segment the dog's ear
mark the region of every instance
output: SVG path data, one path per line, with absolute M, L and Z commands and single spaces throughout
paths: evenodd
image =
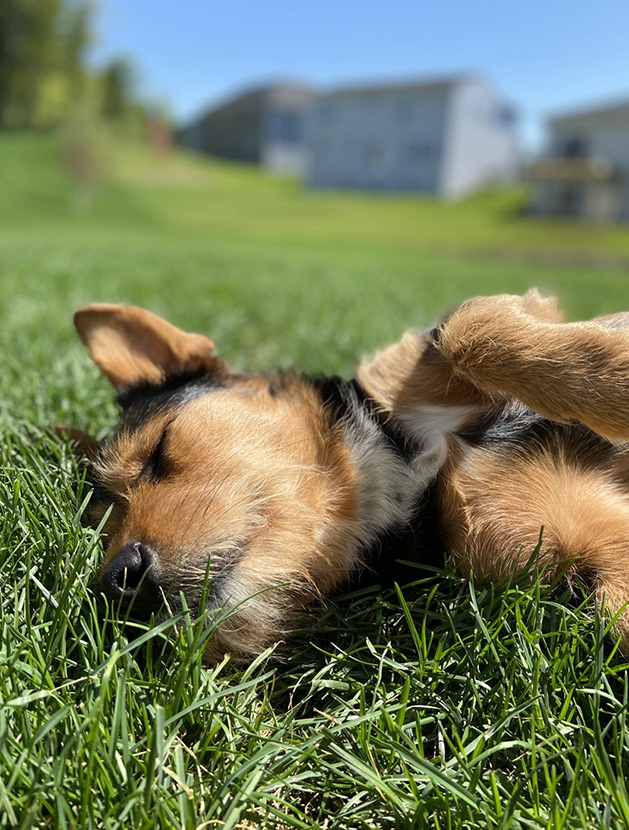
M 93 360 L 102 370 L 116 390 L 142 383 L 158 383 L 169 377 L 180 374 L 220 372 L 225 369 L 225 363 L 214 355 L 214 344 L 206 336 L 184 332 L 152 313 L 137 307 L 102 304 L 92 304 L 79 309 L 74 315 L 74 323 Z
M 88 433 L 82 430 L 62 424 L 58 424 L 50 429 L 59 438 L 69 442 L 75 455 L 80 458 L 83 458 L 90 462 L 94 461 L 100 453 L 102 445 L 98 440 Z

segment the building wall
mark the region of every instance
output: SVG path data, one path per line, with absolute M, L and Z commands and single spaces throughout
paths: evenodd
M 514 123 L 505 119 L 506 109 L 499 104 L 484 83 L 469 77 L 426 84 L 413 84 L 354 89 L 313 96 L 311 90 L 297 85 L 281 84 L 261 88 L 238 97 L 202 117 L 179 133 L 180 142 L 189 148 L 228 159 L 258 163 L 270 170 L 304 174 L 312 187 L 326 187 L 419 192 L 455 198 L 481 186 L 513 176 L 517 165 Z
M 570 147 L 579 144 L 580 155 L 587 157 L 605 158 L 621 169 L 629 171 L 629 108 L 627 114 L 624 118 L 618 117 L 605 118 L 602 114 L 599 119 L 576 119 L 572 121 L 563 121 L 551 126 L 551 154 L 557 156 L 570 155 Z
M 261 165 L 270 172 L 303 174 L 306 167 L 306 121 L 313 95 L 308 89 L 295 86 L 278 86 L 269 90 L 266 96 L 262 129 L 261 150 Z
M 309 122 L 308 136 L 309 158 L 307 176 L 309 184 L 314 187 L 358 188 L 417 191 L 436 194 L 440 192 L 441 158 L 449 87 L 419 89 L 359 90 L 318 96 L 314 104 Z
M 515 179 L 518 171 L 518 150 L 514 116 L 511 110 L 497 100 L 485 83 L 472 81 L 455 87 L 450 102 L 442 176 L 442 194 L 450 198 L 456 198 L 483 187 L 502 181 Z
M 551 122 L 550 155 L 556 157 L 573 156 L 608 160 L 618 174 L 620 180 L 596 187 L 582 183 L 578 209 L 574 214 L 600 219 L 604 212 L 607 219 L 614 218 L 629 222 L 629 106 L 623 111 L 592 113 Z M 555 212 L 553 198 L 561 189 L 561 185 L 540 187 L 536 208 L 539 213 Z M 593 204 L 602 205 L 606 206 L 593 209 Z
M 180 144 L 191 149 L 226 159 L 257 163 L 272 171 L 291 172 L 303 172 L 305 165 L 305 121 L 312 94 L 307 88 L 287 85 L 278 85 L 263 88 L 244 94 L 209 112 L 179 132 L 178 139 Z
M 498 103 L 483 82 L 471 81 L 419 87 L 370 89 L 323 95 L 316 100 L 310 122 L 308 183 L 315 187 L 361 188 L 401 191 L 408 190 L 448 197 L 457 197 L 486 184 L 515 177 L 517 169 L 517 148 L 513 118 L 506 119 L 508 111 Z
M 263 95 L 252 94 L 240 98 L 214 110 L 178 134 L 179 143 L 190 149 L 232 160 L 259 163 L 261 158 L 261 144 L 264 102 Z

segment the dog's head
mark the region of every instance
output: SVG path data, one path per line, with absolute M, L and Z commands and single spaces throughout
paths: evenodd
M 411 457 L 383 431 L 374 407 L 367 407 L 357 385 L 336 380 L 313 381 L 291 372 L 251 375 L 234 372 L 214 352 L 213 343 L 204 336 L 185 333 L 147 311 L 133 307 L 94 305 L 78 310 L 74 322 L 92 357 L 117 391 L 123 414 L 111 441 L 101 450 L 95 465 L 95 520 L 112 509 L 103 529 L 107 554 L 101 569 L 101 589 L 112 602 L 125 606 L 132 603 L 132 614 L 168 613 L 181 607 L 182 594 L 194 614 L 201 606 L 230 611 L 213 642 L 213 652 L 252 653 L 283 634 L 290 613 L 344 583 L 378 533 L 405 521 L 417 490 Z

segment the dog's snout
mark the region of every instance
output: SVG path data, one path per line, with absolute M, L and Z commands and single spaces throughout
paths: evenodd
M 155 555 L 150 547 L 140 542 L 132 542 L 123 547 L 109 564 L 102 576 L 100 583 L 101 592 L 112 602 L 133 605 L 133 612 L 137 615 L 148 615 L 159 608 L 162 598 L 155 572 Z

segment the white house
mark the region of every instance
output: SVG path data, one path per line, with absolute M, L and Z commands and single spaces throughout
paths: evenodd
M 549 121 L 549 149 L 547 155 L 530 166 L 529 175 L 536 183 L 536 194 L 533 206 L 534 211 L 542 215 L 570 216 L 597 221 L 629 221 L 629 100 L 608 105 L 596 107 L 553 117 Z
M 486 82 L 472 75 L 441 79 L 343 88 L 317 95 L 313 102 L 308 123 L 307 182 L 315 188 L 344 188 L 423 192 L 447 198 L 456 198 L 476 189 L 502 180 L 515 178 L 518 162 L 514 110 L 497 98 Z

